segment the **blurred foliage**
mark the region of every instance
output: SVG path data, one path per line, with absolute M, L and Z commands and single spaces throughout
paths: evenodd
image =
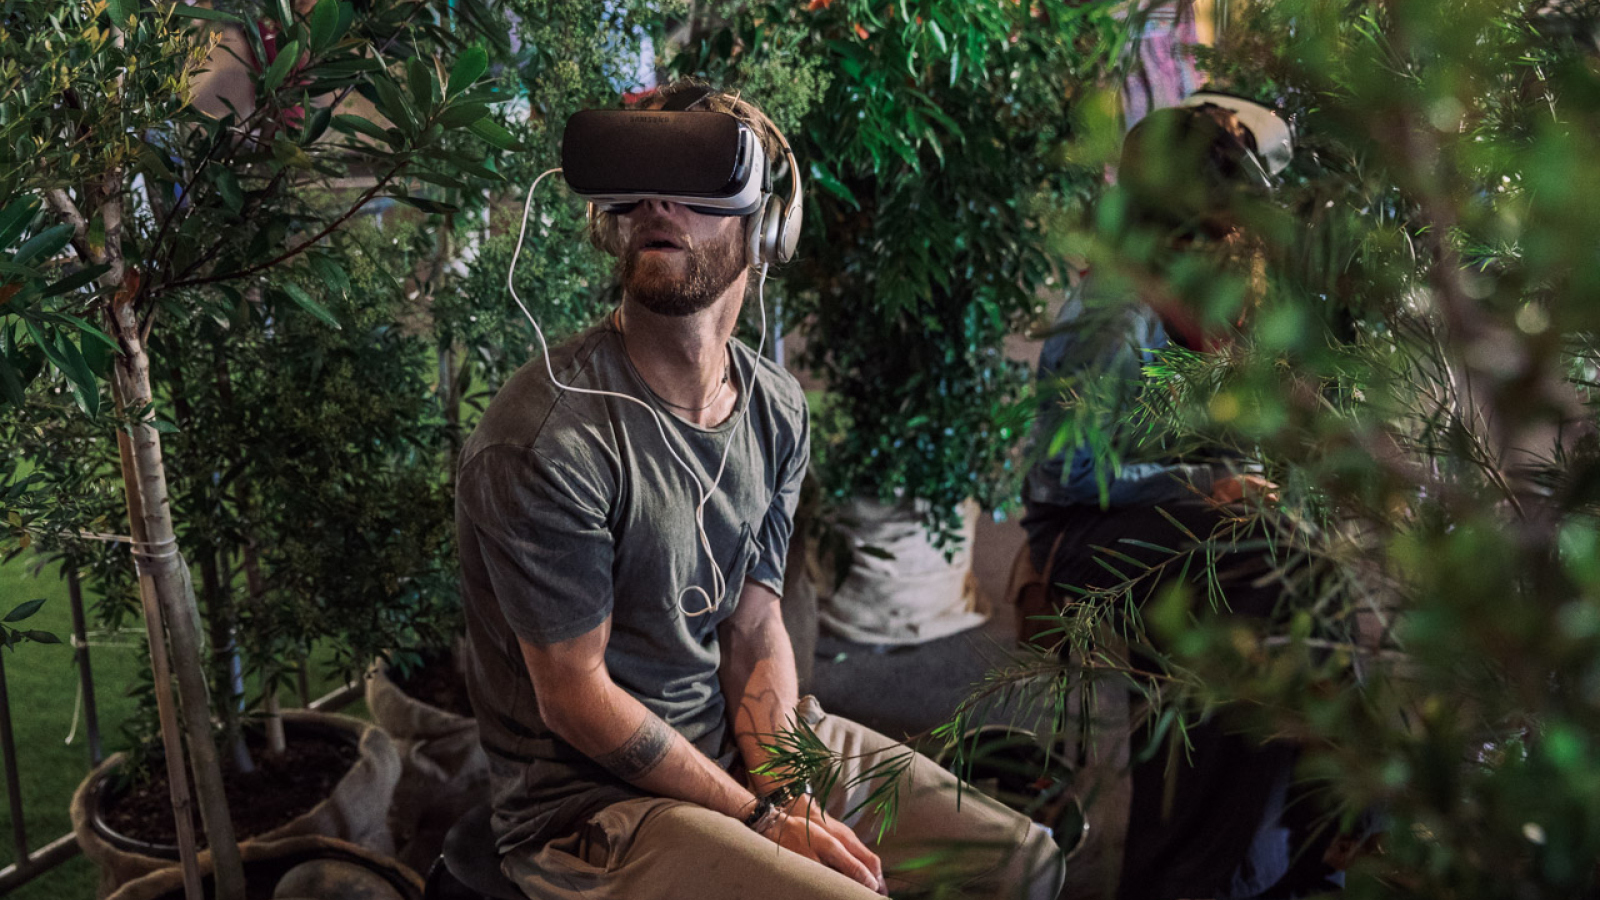
M 1024 419 L 1027 366 L 1005 359 L 1001 342 L 1033 321 L 1042 305 L 1036 294 L 1062 277 L 1041 224 L 1090 193 L 1100 170 L 1069 158 L 1074 110 L 1094 98 L 1097 79 L 1121 65 L 1129 25 L 1101 3 L 973 4 L 959 0 L 719 4 L 723 23 L 686 48 L 675 64 L 733 84 L 792 85 L 790 92 L 812 95 L 789 135 L 807 179 L 806 228 L 797 261 L 780 273 L 787 321 L 806 324 L 804 363 L 826 382 L 830 395 L 815 428 L 815 463 L 829 497 L 867 496 L 889 503 L 916 501 L 931 536 L 943 547 L 960 540 L 960 503 L 970 497 L 991 508 L 1010 500 L 1020 474 L 1013 451 Z M 780 65 L 795 73 L 789 79 L 763 74 Z
M 1022 656 L 989 680 L 938 734 L 970 765 L 970 727 L 1000 708 L 1046 732 L 1065 727 L 1075 686 L 1105 682 L 1131 688 L 1151 701 L 1153 745 L 1133 753 L 1181 752 L 1187 726 L 1226 707 L 1232 721 L 1302 747 L 1302 771 L 1348 822 L 1366 809 L 1385 815 L 1381 852 L 1356 859 L 1346 893 L 1359 897 L 1516 898 L 1595 896 L 1600 845 L 1600 465 L 1594 408 L 1600 217 L 1591 149 L 1600 124 L 1600 9 L 1594 3 L 1280 0 L 1229 4 L 1228 30 L 1201 61 L 1223 87 L 1279 105 L 1294 116 L 1300 147 L 1274 202 L 1240 194 L 1228 212 L 1244 227 L 1237 246 L 1181 247 L 1140 225 L 1120 191 L 1110 189 L 1089 209 L 1052 218 L 1054 249 L 1084 254 L 1098 279 L 1120 285 L 1102 312 L 1126 315 L 1130 303 L 1158 302 L 1188 307 L 1220 342 L 1215 352 L 1164 351 L 1147 368 L 1136 400 L 1083 378 L 1053 398 L 1065 412 L 1056 447 L 1089 442 L 1105 465 L 1207 449 L 1258 461 L 1283 497 L 1240 520 L 1284 591 L 1283 615 L 1271 623 L 1217 615 L 1219 535 L 1191 534 L 1172 560 L 1070 605 L 1053 638 L 1088 664 Z M 1156 672 L 1132 677 L 1100 640 L 1113 622 Z M 780 765 L 828 767 L 802 735 L 791 735 Z M 1140 588 L 1185 567 L 1196 578 L 1135 607 Z M 1068 155 L 1104 159 L 1104 145 L 1077 142 Z

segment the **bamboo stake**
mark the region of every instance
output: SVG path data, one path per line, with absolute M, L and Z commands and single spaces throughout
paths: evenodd
M 164 750 L 186 896 L 190 900 L 203 900 L 193 821 L 192 803 L 177 715 L 170 689 L 171 677 L 166 648 L 165 631 L 153 582 L 141 568 L 138 580 L 149 648 L 162 741 Z M 142 545 L 145 539 L 140 499 L 137 491 L 131 440 L 124 430 L 118 429 L 117 439 L 132 537 Z M 114 401 L 120 406 L 120 391 L 113 382 Z

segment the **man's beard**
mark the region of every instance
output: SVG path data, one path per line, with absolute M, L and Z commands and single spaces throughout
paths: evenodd
M 637 250 L 626 251 L 620 261 L 621 282 L 626 296 L 640 303 L 646 310 L 663 316 L 680 317 L 691 315 L 709 307 L 744 271 L 742 229 L 736 229 L 724 243 L 706 245 L 700 249 L 686 247 L 680 251 L 684 256 L 685 269 L 681 277 L 671 273 L 665 260 L 642 261 L 644 254 Z

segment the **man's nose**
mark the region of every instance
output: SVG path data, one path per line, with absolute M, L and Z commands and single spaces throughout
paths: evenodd
M 642 201 L 635 209 L 634 213 L 645 212 L 662 216 L 670 216 L 674 215 L 683 209 L 682 205 L 673 201 L 654 198 Z

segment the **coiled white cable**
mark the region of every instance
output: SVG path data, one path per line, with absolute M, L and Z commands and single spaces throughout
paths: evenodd
M 544 363 L 552 383 L 563 390 L 579 393 L 618 398 L 638 405 L 652 416 L 668 453 L 694 484 L 700 498 L 693 516 L 699 543 L 712 573 L 712 589 L 708 591 L 699 585 L 688 585 L 678 592 L 676 601 L 681 612 L 687 617 L 697 617 L 716 611 L 726 597 L 727 582 L 716 561 L 704 523 L 705 508 L 720 483 L 738 429 L 747 419 L 759 376 L 759 358 L 764 349 L 767 328 L 764 301 L 764 288 L 769 266 L 764 261 L 759 268 L 757 294 L 761 325 L 761 335 L 756 352 L 758 364 L 752 367 L 750 384 L 738 420 L 730 430 L 715 476 L 708 485 L 695 472 L 673 446 L 661 415 L 645 401 L 629 395 L 603 390 L 579 388 L 558 381 L 552 369 L 548 344 L 539 323 L 515 292 L 515 272 L 525 238 L 533 196 L 540 183 L 548 176 L 563 171 L 558 167 L 545 171 L 534 180 L 527 192 L 518 235 L 508 273 L 507 287 L 511 297 L 533 326 L 541 348 Z M 696 594 L 705 599 L 704 607 L 694 610 L 685 607 L 685 597 Z

